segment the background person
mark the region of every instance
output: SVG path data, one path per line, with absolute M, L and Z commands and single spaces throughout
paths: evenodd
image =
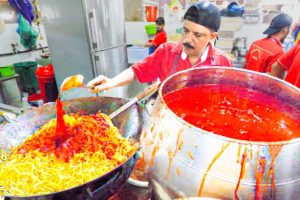
M 280 57 L 278 61 L 273 64 L 271 74 L 272 75 L 281 79 L 283 79 L 288 82 L 300 88 L 300 42 L 298 42 L 298 44 L 293 47 L 289 50 L 281 57 Z M 286 71 L 287 73 L 285 78 L 285 75 Z
M 263 33 L 267 35 L 267 37 L 258 40 L 253 42 L 250 47 L 249 51 L 247 53 L 245 58 L 246 60 L 244 64 L 244 68 L 255 71 L 262 72 L 270 72 L 271 70 L 272 64 L 278 60 L 278 58 L 284 54 L 284 52 L 282 44 L 287 36 L 289 32 L 290 27 L 292 23 L 292 19 L 288 14 L 281 13 L 273 18 L 270 25 Z
M 167 42 L 167 35 L 164 29 L 165 23 L 165 21 L 163 17 L 158 17 L 155 22 L 156 22 L 156 34 L 152 42 L 149 42 L 143 46 L 151 48 L 151 53 L 153 53 L 155 49 L 156 49 L 162 44 Z

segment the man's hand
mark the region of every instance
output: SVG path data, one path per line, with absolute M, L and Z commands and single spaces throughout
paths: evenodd
M 105 76 L 101 75 L 99 75 L 99 76 L 93 79 L 87 83 L 87 87 L 88 86 L 92 88 L 94 89 L 90 89 L 91 91 L 95 93 L 98 92 L 105 90 L 107 90 L 113 87 L 115 87 L 114 83 L 113 85 L 113 80 Z
M 87 83 L 87 86 L 92 87 L 91 91 L 96 93 L 101 91 L 110 89 L 115 87 L 127 85 L 133 82 L 135 77 L 135 75 L 133 69 L 130 67 L 123 71 L 119 74 L 111 79 L 103 75 L 101 75 L 95 78 Z

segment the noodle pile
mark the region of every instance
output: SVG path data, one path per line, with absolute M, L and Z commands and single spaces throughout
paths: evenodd
M 137 145 L 131 145 L 129 141 L 120 135 L 117 128 L 113 125 L 109 117 L 101 113 L 94 115 L 81 116 L 77 114 L 64 115 L 64 120 L 66 124 L 66 131 L 69 135 L 68 139 L 58 148 L 55 143 L 55 135 L 56 119 L 51 120 L 37 131 L 23 143 L 13 149 L 8 158 L 0 160 L 0 195 L 21 196 L 31 196 L 57 192 L 83 184 L 96 178 L 106 173 L 127 160 L 137 149 Z

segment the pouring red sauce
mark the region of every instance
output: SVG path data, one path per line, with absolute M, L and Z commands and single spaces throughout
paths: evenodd
M 55 133 L 55 138 L 56 136 L 55 143 L 58 148 L 65 140 L 67 140 L 69 133 L 68 135 L 65 127 L 65 123 L 63 118 L 64 114 L 65 114 L 63 109 L 62 102 L 61 103 L 59 96 L 56 101 L 56 107 L 57 117 L 57 121 Z
M 166 94 L 163 98 L 170 109 L 179 116 L 189 123 L 204 130 L 212 132 L 216 134 L 231 138 L 242 140 L 263 142 L 282 141 L 286 141 L 300 137 L 300 123 L 283 112 L 280 108 L 294 109 L 271 96 L 253 90 L 249 90 L 241 87 L 230 85 L 201 85 L 203 86 L 188 87 Z

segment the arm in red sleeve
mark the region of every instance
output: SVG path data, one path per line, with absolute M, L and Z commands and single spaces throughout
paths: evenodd
M 271 75 L 276 77 L 282 79 L 284 78 L 285 70 L 281 67 L 280 66 L 278 63 L 279 62 L 275 62 L 272 66 L 271 69 L 270 75 L 271 73 Z
M 285 68 L 283 69 L 288 70 L 290 67 L 293 61 L 296 54 L 297 45 L 296 45 L 293 47 L 282 56 L 278 59 L 278 63 L 280 67 Z
M 266 72 L 271 72 L 272 68 L 272 66 L 280 57 L 284 55 L 284 54 L 283 50 L 282 52 L 276 54 L 270 57 L 270 59 L 267 64 L 266 68 Z
M 163 57 L 164 51 L 164 47 L 162 44 L 154 53 L 148 56 L 142 61 L 135 64 L 131 67 L 134 71 L 137 79 L 140 83 L 145 83 L 155 81 L 159 76 L 159 72 L 161 65 L 161 60 Z

